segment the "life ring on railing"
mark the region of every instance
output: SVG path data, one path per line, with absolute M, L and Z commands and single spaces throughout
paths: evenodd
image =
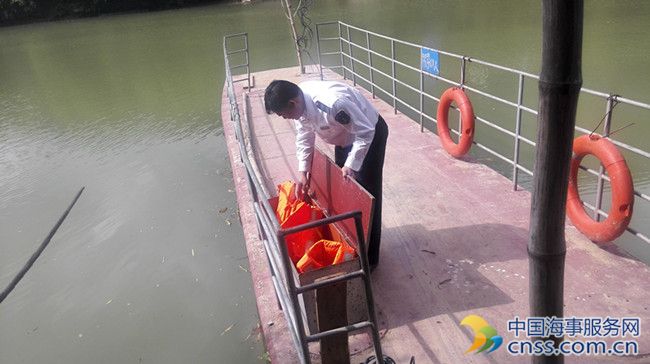
M 612 142 L 598 135 L 584 135 L 574 139 L 573 150 L 574 155 L 571 161 L 569 182 L 567 198 L 567 214 L 574 225 L 591 240 L 597 243 L 609 242 L 620 236 L 626 229 L 631 219 L 633 211 L 634 195 L 633 181 L 628 167 L 624 158 Z M 610 178 L 612 199 L 611 208 L 606 219 L 600 222 L 595 221 L 586 213 L 579 195 L 577 184 L 578 171 L 582 158 L 590 153 L 600 160 Z
M 453 87 L 446 90 L 441 96 L 437 111 L 437 127 L 438 135 L 445 150 L 454 157 L 459 158 L 466 154 L 472 146 L 474 131 L 474 113 L 471 103 L 463 90 L 458 87 Z M 459 139 L 458 145 L 451 139 L 448 123 L 448 113 L 452 101 L 455 102 L 461 114 L 461 133 Z

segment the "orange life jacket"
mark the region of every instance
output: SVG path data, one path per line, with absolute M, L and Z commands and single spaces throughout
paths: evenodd
M 321 268 L 330 265 L 336 264 L 353 259 L 356 253 L 354 249 L 344 242 L 332 241 L 329 229 L 324 225 L 289 235 L 285 237 L 290 258 L 300 273 Z M 288 181 L 278 185 L 278 204 L 276 210 L 277 217 L 281 228 L 288 228 L 324 218 L 324 213 L 318 207 L 296 198 L 294 193 L 295 183 Z
M 304 272 L 319 269 L 329 265 L 333 265 L 352 260 L 356 255 L 355 250 L 346 243 L 342 242 L 327 240 L 320 240 L 310 247 L 305 254 L 296 265 L 298 272 Z
M 312 221 L 324 218 L 323 212 L 318 208 L 301 200 L 295 198 L 294 190 L 295 183 L 287 181 L 278 186 L 278 203 L 276 211 L 278 220 L 281 228 L 288 228 L 296 226 Z M 326 230 L 322 227 L 318 227 L 285 236 L 290 259 L 295 264 L 300 260 L 307 250 L 311 246 L 318 241 L 330 237 Z

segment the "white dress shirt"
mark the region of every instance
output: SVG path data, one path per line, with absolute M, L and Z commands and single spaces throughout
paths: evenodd
M 356 171 L 360 170 L 374 136 L 375 128 L 379 115 L 373 105 L 355 89 L 343 83 L 330 81 L 306 81 L 298 85 L 303 92 L 305 104 L 305 110 L 301 118 L 295 121 L 297 131 L 296 144 L 299 172 L 309 172 L 311 167 L 311 161 L 315 143 L 315 134 L 319 135 L 325 142 L 343 147 L 353 145 L 344 166 Z

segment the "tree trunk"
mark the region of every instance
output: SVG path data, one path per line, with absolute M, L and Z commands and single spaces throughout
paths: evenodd
M 287 16 L 289 20 L 291 28 L 293 41 L 296 48 L 298 62 L 301 74 L 305 74 L 305 69 L 303 64 L 299 45 L 298 44 L 297 33 L 295 27 L 291 5 L 291 0 L 281 0 L 285 4 L 287 11 Z
M 528 246 L 529 264 L 530 316 L 541 317 L 563 317 L 563 286 L 566 246 L 564 234 L 565 228 L 565 214 L 568 179 L 578 97 L 582 82 L 581 69 L 581 61 L 583 10 L 583 0 L 543 0 L 543 25 L 542 70 L 539 83 L 539 102 L 538 129 L 531 208 L 530 239 Z M 532 358 L 532 363 L 564 363 L 564 356 L 536 356 Z M 563 338 L 546 337 L 541 340 L 554 340 L 556 347 Z

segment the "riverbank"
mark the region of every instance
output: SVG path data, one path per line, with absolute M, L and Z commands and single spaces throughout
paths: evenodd
M 170 10 L 223 3 L 241 3 L 241 0 L 121 0 L 114 1 L 106 0 L 75 0 L 71 1 L 53 0 L 48 1 L 18 0 L 19 1 L 0 2 L 0 27 L 70 19 L 74 19 L 133 13 L 138 13 Z

